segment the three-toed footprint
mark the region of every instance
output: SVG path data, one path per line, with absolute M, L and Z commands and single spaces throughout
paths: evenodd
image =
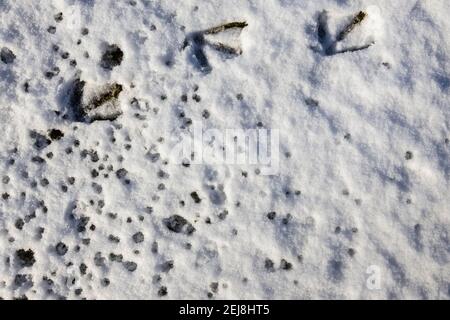
M 195 65 L 199 69 L 206 74 L 212 71 L 212 67 L 210 66 L 209 61 L 205 52 L 205 48 L 209 47 L 214 49 L 218 52 L 225 58 L 232 58 L 241 55 L 242 51 L 240 41 L 240 36 L 244 28 L 249 25 L 245 22 L 233 22 L 220 25 L 203 31 L 193 32 L 187 37 L 183 46 L 183 49 L 190 46 Z
M 383 33 L 383 25 L 380 10 L 377 6 L 371 6 L 364 10 L 351 15 L 334 13 L 325 10 L 320 13 L 318 17 L 318 40 L 325 55 L 333 55 L 341 53 L 357 51 L 367 49 L 376 43 L 381 37 Z

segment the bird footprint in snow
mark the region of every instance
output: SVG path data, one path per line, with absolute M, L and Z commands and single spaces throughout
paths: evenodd
M 318 20 L 318 39 L 323 51 L 327 55 L 332 55 L 363 50 L 368 48 L 375 44 L 378 39 L 383 34 L 382 21 L 379 8 L 375 6 L 371 6 L 365 10 L 352 15 L 343 15 L 332 13 L 326 10 L 320 13 Z
M 191 55 L 197 68 L 204 73 L 208 73 L 212 71 L 209 61 L 205 52 L 205 48 L 209 47 L 217 51 L 225 58 L 233 58 L 242 54 L 242 51 L 240 41 L 240 36 L 244 28 L 249 25 L 245 22 L 232 22 L 202 31 L 194 32 L 187 37 L 183 46 L 183 50 L 189 46 L 192 51 Z

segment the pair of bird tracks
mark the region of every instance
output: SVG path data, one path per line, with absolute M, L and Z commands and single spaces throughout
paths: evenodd
M 328 56 L 339 54 L 364 50 L 374 45 L 383 36 L 383 20 L 381 16 L 381 10 L 376 6 L 371 6 L 352 15 L 332 13 L 326 10 L 320 13 L 318 19 L 318 39 L 324 54 Z M 192 50 L 192 54 L 194 65 L 202 72 L 206 74 L 211 72 L 212 68 L 205 52 L 206 47 L 212 48 L 219 52 L 224 58 L 233 58 L 243 54 L 240 39 L 242 31 L 249 25 L 246 21 L 223 24 L 203 31 L 194 32 L 188 35 L 183 45 L 182 50 L 188 47 Z

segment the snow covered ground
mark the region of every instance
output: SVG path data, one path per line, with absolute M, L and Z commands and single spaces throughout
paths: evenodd
M 450 299 L 450 41 L 449 0 L 263 0 L 159 0 L 0 0 L 0 195 L 0 298 L 46 299 Z M 218 164 L 173 152 L 181 139 L 192 136 L 199 125 L 204 131 L 247 130 L 279 136 L 271 153 L 275 166 L 270 174 L 258 164 L 249 162 Z M 209 134 L 200 145 L 207 151 L 229 149 L 231 144 Z

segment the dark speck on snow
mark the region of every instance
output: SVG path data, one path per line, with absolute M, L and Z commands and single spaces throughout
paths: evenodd
M 60 242 L 56 245 L 55 250 L 56 248 L 56 253 L 61 256 L 63 256 L 68 252 L 68 248 L 67 245 L 62 242 Z
M 122 62 L 124 55 L 123 51 L 117 46 L 117 45 L 113 44 L 107 47 L 102 57 L 101 64 L 101 65 L 104 69 L 111 70 L 115 67 L 120 65 Z
M 190 235 L 197 230 L 184 218 L 178 215 L 174 215 L 162 221 L 164 222 L 164 223 L 169 230 L 176 233 L 184 233 L 188 235 Z
M 135 243 L 142 243 L 144 240 L 144 234 L 142 232 L 138 232 L 134 234 L 132 238 Z
M 34 252 L 30 249 L 26 250 L 22 249 L 20 249 L 16 251 L 16 255 L 20 266 L 23 267 L 29 267 L 33 266 L 36 261 L 34 257 Z
M 53 129 L 49 130 L 49 136 L 51 140 L 55 141 L 59 140 L 64 137 L 64 133 L 60 130 L 56 129 Z
M 0 54 L 0 58 L 3 63 L 8 64 L 12 64 L 16 58 L 16 57 L 13 52 L 9 49 L 5 47 L 1 49 Z
M 137 264 L 134 262 L 128 261 L 124 263 L 124 267 L 130 272 L 134 272 L 137 268 Z

